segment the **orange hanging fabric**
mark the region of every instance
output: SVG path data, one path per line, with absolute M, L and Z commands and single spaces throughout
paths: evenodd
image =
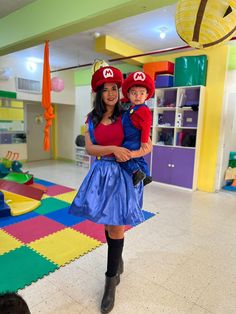
M 46 41 L 44 51 L 44 61 L 43 74 L 42 95 L 42 105 L 45 109 L 44 116 L 46 123 L 44 131 L 44 150 L 48 151 L 50 148 L 50 127 L 52 124 L 52 119 L 54 119 L 53 108 L 51 104 L 51 79 L 50 74 L 49 53 L 49 48 L 48 41 Z

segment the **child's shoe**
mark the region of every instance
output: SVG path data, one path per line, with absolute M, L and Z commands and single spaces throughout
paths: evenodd
M 146 178 L 146 174 L 144 172 L 140 170 L 139 170 L 134 173 L 133 174 L 133 183 L 135 187 L 139 182 L 140 182 Z
M 150 176 L 146 176 L 146 177 L 143 181 L 145 187 L 147 184 L 148 184 L 152 182 L 152 177 Z

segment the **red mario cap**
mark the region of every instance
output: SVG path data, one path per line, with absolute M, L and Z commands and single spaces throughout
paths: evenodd
M 134 86 L 141 86 L 146 88 L 148 93 L 148 95 L 147 99 L 148 99 L 153 96 L 155 88 L 154 82 L 151 77 L 147 74 L 143 72 L 139 71 L 138 71 L 131 73 L 124 81 L 122 87 L 122 93 L 125 99 L 129 98 L 128 97 L 128 95 L 127 95 L 130 88 Z
M 105 83 L 116 83 L 119 89 L 119 87 L 121 87 L 123 81 L 123 77 L 122 72 L 118 69 L 111 66 L 107 66 L 99 69 L 93 74 L 91 82 L 92 89 L 95 93 L 97 90 L 97 88 Z

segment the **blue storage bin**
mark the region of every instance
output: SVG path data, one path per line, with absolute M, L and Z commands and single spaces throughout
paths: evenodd
M 173 75 L 157 75 L 155 83 L 155 87 L 158 88 L 169 87 L 173 87 Z

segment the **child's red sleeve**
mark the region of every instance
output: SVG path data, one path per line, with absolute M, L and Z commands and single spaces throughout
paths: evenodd
M 150 135 L 150 131 L 152 123 L 152 115 L 150 109 L 146 107 L 141 107 L 141 108 L 137 110 L 130 116 L 131 120 L 135 127 L 141 130 L 141 142 L 143 143 L 147 143 Z

